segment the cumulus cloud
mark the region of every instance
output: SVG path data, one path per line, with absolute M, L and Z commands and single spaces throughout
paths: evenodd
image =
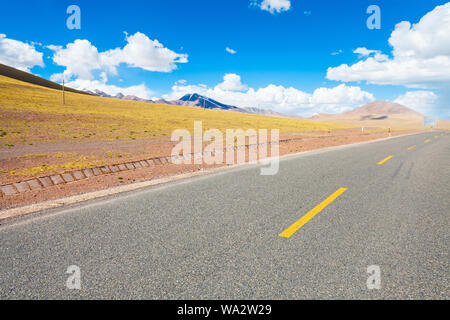
M 337 113 L 349 110 L 356 106 L 375 100 L 374 96 L 358 87 L 350 86 L 342 84 L 333 88 L 318 88 L 312 93 L 305 92 L 292 87 L 287 88 L 280 85 L 271 84 L 263 88 L 254 89 L 243 85 L 247 89 L 243 89 L 240 77 L 235 74 L 228 74 L 224 76 L 224 81 L 211 88 L 205 85 L 174 85 L 171 92 L 163 97 L 169 100 L 173 100 L 178 99 L 186 94 L 196 93 L 210 97 L 224 103 L 241 107 L 259 107 L 289 114 L 293 114 L 305 116 L 309 116 L 319 113 Z M 223 83 L 234 83 L 239 85 L 237 87 L 231 86 L 224 86 Z M 238 87 L 240 91 L 236 90 Z
M 364 48 L 359 48 L 354 51 L 361 56 L 367 58 L 350 66 L 346 64 L 333 68 L 329 68 L 327 72 L 327 78 L 331 80 L 338 80 L 347 82 L 354 81 L 365 81 L 369 83 L 385 85 L 401 85 L 419 88 L 439 87 L 450 82 L 450 2 L 437 7 L 420 19 L 418 23 L 413 25 L 409 22 L 404 21 L 397 24 L 389 39 L 389 43 L 393 48 L 391 58 L 376 50 L 371 50 Z
M 228 47 L 227 46 L 225 50 L 229 53 L 231 54 L 235 54 L 238 52 Z
M 108 58 L 111 58 L 112 62 L 118 64 L 123 62 L 130 66 L 140 68 L 148 71 L 169 72 L 177 68 L 177 63 L 188 63 L 187 54 L 179 54 L 165 47 L 157 40 L 152 40 L 142 33 L 138 32 L 135 35 L 125 37 L 128 43 L 122 50 L 116 49 L 107 53 Z
M 439 98 L 434 92 L 430 91 L 409 91 L 404 94 L 399 96 L 394 102 L 398 103 L 410 108 L 423 114 L 428 114 L 434 111 L 437 102 Z
M 67 44 L 65 48 L 60 46 L 51 45 L 47 47 L 54 51 L 53 61 L 58 65 L 67 67 L 63 74 L 67 77 L 75 76 L 81 79 L 91 80 L 93 77 L 92 72 L 95 70 L 101 70 L 113 74 L 117 74 L 117 67 L 123 63 L 130 67 L 134 67 L 149 71 L 166 72 L 170 72 L 177 68 L 177 63 L 186 63 L 188 58 L 187 54 L 179 54 L 165 47 L 157 40 L 152 40 L 143 33 L 138 32 L 130 36 L 126 36 L 127 43 L 124 48 L 118 48 L 109 50 L 101 53 L 90 41 L 77 39 L 72 43 Z M 62 77 L 60 75 L 55 75 L 54 78 Z
M 16 40 L 7 38 L 5 34 L 0 34 L 0 63 L 28 72 L 35 66 L 39 66 L 44 67 L 43 57 L 43 53 L 36 50 L 34 45 L 32 45 Z
M 224 76 L 223 81 L 223 82 L 217 85 L 217 88 L 226 91 L 243 91 L 247 89 L 247 86 L 241 82 L 241 78 L 238 74 L 229 73 Z
M 92 70 L 101 69 L 102 65 L 99 53 L 96 47 L 91 44 L 88 40 L 81 40 L 77 39 L 72 43 L 67 44 L 66 48 L 56 46 L 52 46 L 55 51 L 53 58 L 53 61 L 58 65 L 67 67 L 64 73 L 67 76 L 75 76 L 84 79 L 92 79 Z M 52 79 L 56 80 L 57 76 L 53 76 Z
M 270 12 L 271 14 L 280 13 L 284 11 L 289 11 L 291 7 L 291 3 L 290 0 L 264 0 L 261 2 L 255 1 L 257 0 L 252 0 L 251 5 L 259 7 L 262 10 Z

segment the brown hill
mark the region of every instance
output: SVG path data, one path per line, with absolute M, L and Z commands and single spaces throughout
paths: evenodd
M 62 90 L 62 86 L 56 83 L 31 74 L 0 63 L 0 75 L 18 80 L 32 84 L 38 85 L 44 87 L 53 89 Z M 82 94 L 90 94 L 85 92 L 84 92 L 67 87 L 65 87 L 65 90 L 71 92 Z
M 450 130 L 450 120 L 437 120 L 436 124 L 436 128 L 440 129 L 449 130 Z
M 338 114 L 321 114 L 311 117 L 310 120 L 332 122 L 356 125 L 363 127 L 402 128 L 421 128 L 423 125 L 424 115 L 417 112 L 400 104 L 388 101 L 375 101 L 365 105 L 344 113 Z

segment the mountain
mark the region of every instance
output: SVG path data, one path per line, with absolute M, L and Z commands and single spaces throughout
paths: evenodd
M 128 95 L 125 96 L 125 95 L 121 93 L 118 93 L 114 96 L 108 94 L 100 90 L 95 90 L 91 91 L 87 89 L 84 89 L 83 92 L 90 93 L 88 94 L 99 96 L 101 97 L 112 98 L 127 100 L 137 101 L 150 102 L 154 102 L 151 100 L 149 100 L 137 97 L 138 96 Z
M 395 128 L 399 127 L 403 128 L 418 127 L 422 127 L 425 116 L 417 112 L 400 104 L 388 101 L 375 101 L 354 109 L 350 111 L 339 114 L 322 114 L 316 115 L 310 118 L 311 120 L 349 124 L 367 127 L 390 127 Z
M 224 104 L 207 97 L 195 93 L 193 94 L 187 94 L 179 99 L 181 105 L 185 105 L 199 107 L 207 109 L 213 109 L 233 111 L 246 113 L 250 113 L 249 112 L 241 108 L 234 106 Z

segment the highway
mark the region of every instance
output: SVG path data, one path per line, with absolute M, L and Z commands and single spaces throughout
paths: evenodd
M 73 206 L 6 222 L 0 228 L 0 299 L 316 299 L 449 299 L 450 132 L 434 131 L 368 143 L 302 154 L 282 159 L 279 173 L 274 176 L 261 176 L 258 166 L 252 165 L 83 203 Z M 69 290 L 66 286 L 67 268 L 74 264 L 80 268 L 81 290 Z M 381 288 L 369 290 L 367 286 L 367 267 L 380 266 Z

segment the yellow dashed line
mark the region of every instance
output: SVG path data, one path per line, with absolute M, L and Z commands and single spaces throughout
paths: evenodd
M 379 162 L 378 161 L 378 165 L 382 165 L 383 164 L 387 161 L 391 159 L 393 156 L 389 156 L 383 160 Z
M 429 139 L 425 140 L 425 143 L 427 143 L 431 141 L 432 140 Z
M 280 234 L 279 235 L 279 236 L 287 238 L 291 237 L 292 235 L 304 225 L 316 215 L 320 212 L 337 198 L 348 189 L 346 188 L 340 188 L 334 193 L 321 203 L 301 218 Z
M 412 146 L 407 149 L 409 150 L 413 149 L 417 147 L 416 145 Z

